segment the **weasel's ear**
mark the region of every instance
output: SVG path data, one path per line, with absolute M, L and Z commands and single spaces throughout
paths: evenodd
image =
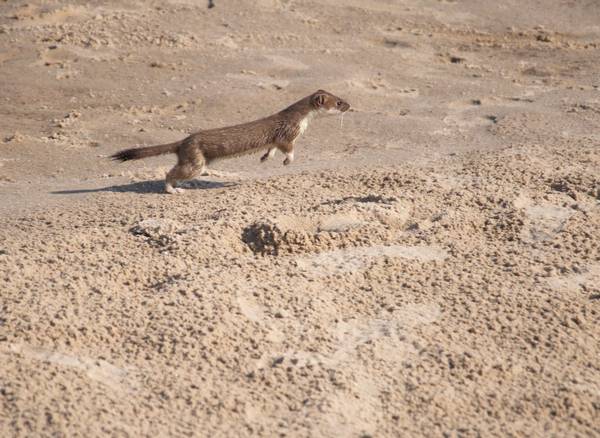
M 314 95 L 313 100 L 313 102 L 316 107 L 320 107 L 324 105 L 326 97 L 322 90 L 320 90 Z

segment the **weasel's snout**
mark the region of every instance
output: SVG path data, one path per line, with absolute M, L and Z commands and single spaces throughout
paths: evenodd
M 343 102 L 339 109 L 341 112 L 345 112 L 349 110 L 350 109 L 350 105 L 346 102 Z

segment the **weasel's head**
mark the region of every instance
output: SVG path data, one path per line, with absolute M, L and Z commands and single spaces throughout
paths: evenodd
M 310 96 L 310 101 L 313 106 L 320 112 L 333 114 L 336 113 L 343 113 L 347 111 L 350 107 L 348 103 L 342 99 L 326 91 L 322 90 L 319 90 Z

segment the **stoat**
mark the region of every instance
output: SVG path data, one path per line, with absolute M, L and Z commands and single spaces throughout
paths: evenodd
M 196 175 L 204 172 L 206 166 L 215 160 L 233 157 L 266 150 L 265 154 L 260 158 L 261 162 L 273 157 L 277 149 L 285 154 L 284 166 L 290 164 L 294 159 L 294 145 L 296 140 L 306 129 L 310 120 L 316 115 L 328 113 L 344 113 L 351 107 L 347 102 L 324 90 L 320 90 L 300 100 L 276 114 L 248 123 L 222 128 L 205 130 L 194 133 L 183 140 L 168 144 L 122 150 L 111 156 L 113 160 L 125 161 L 145 158 L 164 154 L 177 153 L 178 163 L 167 173 L 165 188 L 167 193 L 180 193 L 182 189 L 176 187 L 177 183 L 191 179 Z

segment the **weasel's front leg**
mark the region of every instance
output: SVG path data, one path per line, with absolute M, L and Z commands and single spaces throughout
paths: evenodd
M 291 151 L 286 153 L 286 157 L 283 163 L 284 165 L 288 165 L 292 163 L 294 160 L 294 152 L 293 150 Z
M 269 148 L 267 152 L 260 158 L 260 161 L 263 162 L 270 158 L 273 158 L 274 154 L 275 156 L 276 148 L 272 147 L 274 148 Z
M 291 144 L 286 144 L 278 145 L 278 149 L 283 153 L 287 156 L 283 162 L 284 165 L 288 165 L 292 163 L 294 159 L 294 147 L 293 143 L 289 143 Z

